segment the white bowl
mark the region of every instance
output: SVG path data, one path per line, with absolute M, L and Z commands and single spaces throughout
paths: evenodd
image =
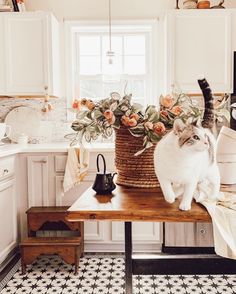
M 236 184 L 236 162 L 219 162 L 218 164 L 220 175 L 221 180 L 221 184 Z
M 232 154 L 226 153 L 224 154 L 217 154 L 217 159 L 220 175 L 221 180 L 221 184 L 236 184 L 236 153 Z
M 236 154 L 236 131 L 227 127 L 223 126 L 221 129 L 217 139 L 217 153 L 220 154 Z

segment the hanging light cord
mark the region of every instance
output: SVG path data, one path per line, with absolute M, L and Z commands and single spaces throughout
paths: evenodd
M 110 50 L 111 52 L 111 0 L 109 0 L 109 38 Z

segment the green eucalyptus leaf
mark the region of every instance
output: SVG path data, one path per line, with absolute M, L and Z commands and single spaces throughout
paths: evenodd
M 143 125 L 140 124 L 135 127 L 130 128 L 129 131 L 132 135 L 136 137 L 140 137 L 144 135 L 145 129 Z
M 217 118 L 219 121 L 219 117 L 225 117 L 227 121 L 230 121 L 230 113 L 226 108 L 222 108 L 222 109 L 215 111 Z
M 136 113 L 141 112 L 142 112 L 143 108 L 143 106 L 141 104 L 135 103 L 132 105 L 132 112 Z
M 96 140 L 98 137 L 98 133 L 95 131 L 91 133 L 91 136 L 92 140 Z
M 103 116 L 103 114 L 100 110 L 96 109 L 92 112 L 92 118 L 97 119 Z
M 85 125 L 77 121 L 73 122 L 71 127 L 74 131 L 79 132 L 85 128 Z
M 150 116 L 154 113 L 156 113 L 156 106 L 152 105 L 149 105 L 146 109 L 145 114 L 149 116 Z
M 157 142 L 162 138 L 160 136 L 155 133 L 151 131 L 149 131 L 149 134 L 148 134 L 151 141 L 152 142 Z
M 84 110 L 86 111 L 80 111 L 76 114 L 76 118 L 79 120 L 83 120 L 88 114 L 90 111 Z
M 110 127 L 109 127 L 105 129 L 105 133 L 107 137 L 110 137 L 113 133 L 113 129 Z
M 91 142 L 91 135 L 89 131 L 90 130 L 86 130 L 84 134 L 84 137 L 87 142 Z
M 116 102 L 112 103 L 110 106 L 110 110 L 114 112 L 118 105 L 118 103 Z
M 141 150 L 135 153 L 134 156 L 138 156 L 142 154 L 146 149 L 146 147 Z
M 110 95 L 112 99 L 116 100 L 120 100 L 121 98 L 120 94 L 117 92 L 112 92 Z
M 157 122 L 159 119 L 159 115 L 157 111 L 153 113 L 152 113 L 149 118 L 148 121 L 153 122 Z
M 121 110 L 125 112 L 129 109 L 127 105 L 122 105 L 121 108 Z

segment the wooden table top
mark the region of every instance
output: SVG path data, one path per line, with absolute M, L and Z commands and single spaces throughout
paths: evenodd
M 180 203 L 178 199 L 172 204 L 167 203 L 164 198 L 160 188 L 151 189 L 135 188 L 130 188 L 121 186 L 117 186 L 111 195 L 99 195 L 90 188 L 84 192 L 72 206 L 68 209 L 67 220 L 70 221 L 98 220 L 119 221 L 147 221 L 168 222 L 166 221 L 175 222 L 211 222 L 211 219 L 205 207 L 193 201 L 191 210 L 187 211 L 180 211 L 178 207 Z

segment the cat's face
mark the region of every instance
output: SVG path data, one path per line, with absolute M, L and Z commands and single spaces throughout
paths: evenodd
M 201 152 L 205 150 L 209 149 L 209 138 L 206 133 L 204 128 L 192 124 L 188 125 L 186 125 L 181 122 L 176 121 L 174 125 L 174 131 L 176 135 L 178 140 L 178 144 L 180 148 L 190 148 L 195 151 Z

